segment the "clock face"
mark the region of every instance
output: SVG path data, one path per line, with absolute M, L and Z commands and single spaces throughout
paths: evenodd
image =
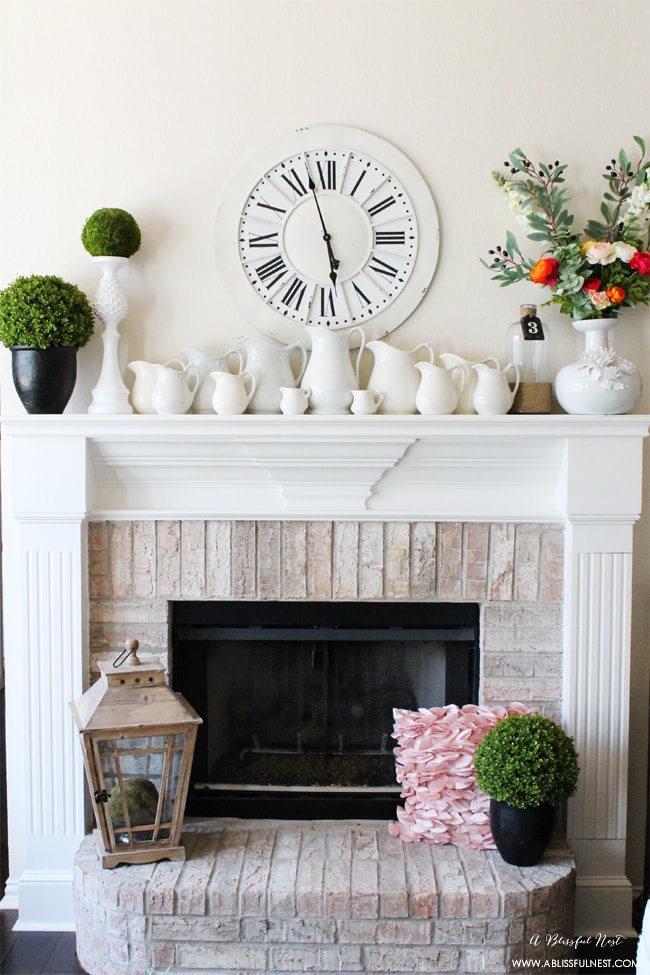
M 410 162 L 393 146 L 363 131 L 342 126 L 318 126 L 285 136 L 244 169 L 220 211 L 218 226 L 219 258 L 225 282 L 248 322 L 279 339 L 293 340 L 302 336 L 305 325 L 343 329 L 361 326 L 369 337 L 379 337 L 401 324 L 423 296 L 434 271 L 438 246 L 438 223 L 434 203 L 425 184 Z

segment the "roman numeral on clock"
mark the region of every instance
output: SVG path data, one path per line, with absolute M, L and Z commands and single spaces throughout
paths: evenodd
M 395 198 L 391 195 L 376 203 L 367 209 L 372 218 L 395 204 Z
M 278 247 L 278 233 L 277 231 L 273 233 L 258 235 L 249 234 L 248 245 L 251 248 L 255 248 Z
M 305 282 L 296 276 L 292 281 L 287 290 L 280 300 L 289 308 L 293 307 L 296 311 L 299 309 L 304 296 L 307 285 Z
M 330 190 L 336 190 L 337 183 L 336 174 L 336 160 L 327 160 L 324 166 L 320 161 L 317 161 L 317 167 L 322 188 Z
M 280 281 L 288 269 L 281 255 L 279 254 L 255 268 L 258 278 L 265 284 L 267 288 L 273 287 L 278 281 Z
M 355 281 L 351 281 L 354 290 L 360 299 L 360 303 L 367 305 L 371 305 L 371 300 L 361 289 L 356 283 Z
M 289 186 L 297 196 L 302 196 L 307 194 L 307 189 L 302 182 L 295 169 L 291 168 L 291 178 L 286 174 L 281 174 L 283 179 Z
M 400 245 L 404 245 L 406 241 L 406 236 L 405 231 L 376 231 L 375 236 L 375 241 L 377 246 Z
M 265 209 L 281 215 L 287 212 L 285 208 L 278 207 L 268 203 L 259 201 L 261 202 L 257 202 L 257 206 L 262 209 Z
M 334 295 L 331 289 L 320 288 L 320 316 L 324 318 L 329 317 L 331 318 L 335 316 Z
M 373 254 L 368 265 L 369 269 L 390 279 L 394 279 L 398 273 L 398 269 L 377 257 L 377 256 Z

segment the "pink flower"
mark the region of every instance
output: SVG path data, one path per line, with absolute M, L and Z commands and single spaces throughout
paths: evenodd
M 594 306 L 597 310 L 603 310 L 610 306 L 611 302 L 606 291 L 591 291 L 589 296 Z
M 601 242 L 591 242 L 585 253 L 585 257 L 590 264 L 597 264 L 606 265 L 611 263 L 616 260 L 617 256 L 616 252 L 613 246 L 610 242 L 603 241 Z

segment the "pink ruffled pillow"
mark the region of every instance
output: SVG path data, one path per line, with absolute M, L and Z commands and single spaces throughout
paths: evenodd
M 390 833 L 407 842 L 427 842 L 439 844 L 452 844 L 471 849 L 495 849 L 489 825 L 489 799 L 479 788 L 474 777 L 473 764 L 474 750 L 487 731 L 508 714 L 529 712 L 524 705 L 513 703 L 509 708 L 466 705 L 460 708 L 455 705 L 415 711 L 394 708 L 394 737 L 400 745 L 394 749 L 397 781 L 402 785 L 403 807 L 396 809 L 397 821 L 389 824 Z

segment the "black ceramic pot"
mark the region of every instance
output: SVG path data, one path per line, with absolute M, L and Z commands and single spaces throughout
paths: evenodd
M 61 347 L 43 349 L 19 346 L 11 348 L 12 358 L 12 377 L 17 393 L 27 412 L 31 414 L 59 414 L 63 412 L 74 390 L 77 372 L 77 348 Z
M 497 849 L 504 860 L 508 863 L 519 866 L 533 866 L 539 862 L 551 839 L 554 823 L 554 806 L 549 804 L 521 809 L 511 806 L 506 803 L 490 799 L 490 827 Z

